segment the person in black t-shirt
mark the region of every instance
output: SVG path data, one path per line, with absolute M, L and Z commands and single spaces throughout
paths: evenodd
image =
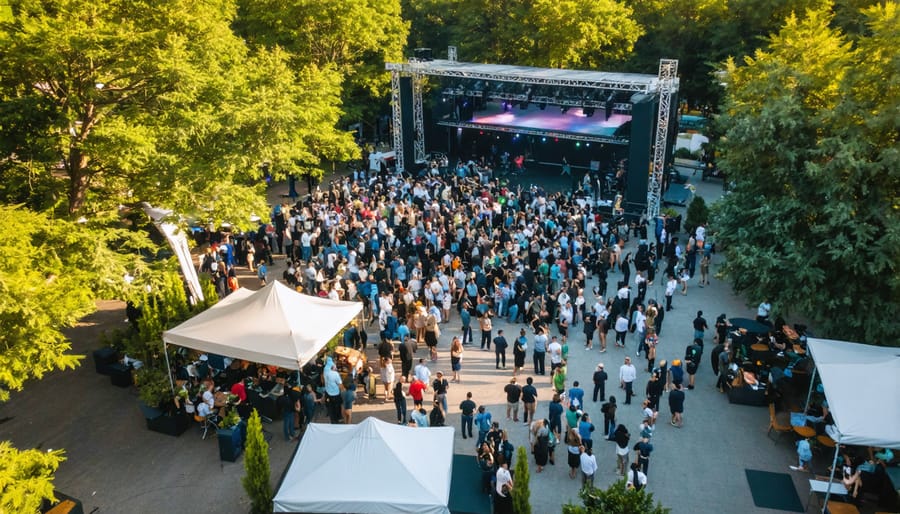
M 467 391 L 466 400 L 460 403 L 462 430 L 462 435 L 463 439 L 469 438 L 473 437 L 473 428 L 474 412 L 477 406 L 472 399 L 472 393 Z
M 598 394 L 599 392 L 600 401 L 605 403 L 605 383 L 608 378 L 608 374 L 604 371 L 604 363 L 597 364 L 596 370 L 593 375 L 593 380 L 594 386 L 592 398 L 594 402 L 598 402 Z
M 533 385 L 533 378 L 529 376 L 526 380 L 526 384 L 522 389 L 522 399 L 524 407 L 524 424 L 528 425 L 530 420 L 534 421 L 534 418 L 536 407 L 537 396 L 538 394 L 536 389 Z
M 519 402 L 522 395 L 522 388 L 518 385 L 515 377 L 510 379 L 510 383 L 505 386 L 504 390 L 507 396 L 507 402 L 506 419 L 510 419 L 511 412 L 513 416 L 513 421 L 518 422 Z

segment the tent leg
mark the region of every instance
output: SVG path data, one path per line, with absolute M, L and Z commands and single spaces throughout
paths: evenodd
M 824 514 L 826 510 L 827 505 L 830 498 L 831 484 L 833 481 L 836 469 L 836 465 L 838 457 L 840 450 L 840 444 L 836 442 L 835 447 L 835 451 L 830 474 L 829 480 L 829 484 L 827 488 L 821 511 Z
M 170 362 L 168 356 L 167 349 L 167 345 L 164 340 L 164 355 L 167 367 L 167 371 L 171 389 L 173 394 L 175 393 L 174 382 L 171 372 Z
M 814 385 L 817 373 L 817 369 L 814 364 L 813 368 L 805 404 L 803 405 L 804 413 L 808 410 L 812 392 Z

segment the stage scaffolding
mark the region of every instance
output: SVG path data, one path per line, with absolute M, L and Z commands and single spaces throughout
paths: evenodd
M 663 172 L 668 151 L 671 98 L 678 93 L 677 60 L 661 59 L 658 75 L 542 68 L 534 67 L 460 62 L 456 60 L 456 47 L 449 47 L 449 60 L 413 58 L 404 63 L 386 63 L 385 67 L 391 74 L 392 96 L 392 136 L 398 173 L 406 170 L 406 154 L 403 147 L 403 114 L 401 106 L 400 77 L 410 77 L 412 84 L 412 114 L 415 136 L 411 156 L 417 163 L 425 160 L 422 94 L 424 78 L 429 76 L 462 79 L 469 81 L 482 81 L 501 82 L 551 88 L 570 88 L 587 92 L 606 91 L 648 95 L 656 97 L 658 105 L 652 163 L 649 174 L 647 198 L 647 214 L 653 218 L 658 214 L 662 193 Z M 605 108 L 605 101 L 525 93 L 506 93 L 492 92 L 492 97 L 552 105 L 570 106 L 579 105 Z M 514 129 L 520 133 L 571 140 L 613 142 L 607 138 L 537 129 Z M 454 126 L 502 131 L 511 131 L 504 128 L 458 121 Z M 613 111 L 630 112 L 630 103 L 614 102 Z M 479 96 L 468 88 L 469 96 Z M 621 140 L 616 140 L 617 144 L 626 144 Z

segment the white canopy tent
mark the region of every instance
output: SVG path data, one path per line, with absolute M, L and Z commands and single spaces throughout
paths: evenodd
M 361 312 L 362 304 L 358 302 L 346 302 L 303 295 L 276 281 L 257 291 L 252 291 L 242 288 L 234 292 L 211 308 L 163 333 L 164 343 L 177 345 L 205 352 L 273 365 L 288 369 L 298 369 L 314 357 L 332 338 Z
M 874 346 L 842 341 L 808 338 L 807 345 L 815 366 L 810 386 L 812 389 L 816 373 L 820 376 L 831 415 L 834 421 L 833 429 L 829 429 L 828 433 L 836 442 L 832 471 L 832 480 L 841 444 L 896 448 L 900 447 L 900 404 L 885 395 L 891 395 L 900 390 L 900 348 Z M 830 487 L 823 506 L 823 513 L 830 495 Z
M 454 428 L 450 427 L 420 428 L 395 425 L 370 417 L 356 425 L 310 424 L 274 497 L 274 512 L 382 514 L 387 513 L 447 514 L 452 472 Z M 347 475 L 348 470 L 365 479 L 350 483 L 340 478 Z

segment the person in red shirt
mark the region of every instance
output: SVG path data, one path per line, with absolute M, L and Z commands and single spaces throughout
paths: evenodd
M 239 398 L 241 402 L 245 402 L 247 399 L 246 389 L 243 381 L 238 381 L 230 388 L 230 393 L 235 395 Z
M 414 407 L 418 408 L 423 406 L 423 394 L 427 386 L 424 382 L 417 378 L 415 378 L 409 387 L 408 395 L 412 397 L 414 401 Z

